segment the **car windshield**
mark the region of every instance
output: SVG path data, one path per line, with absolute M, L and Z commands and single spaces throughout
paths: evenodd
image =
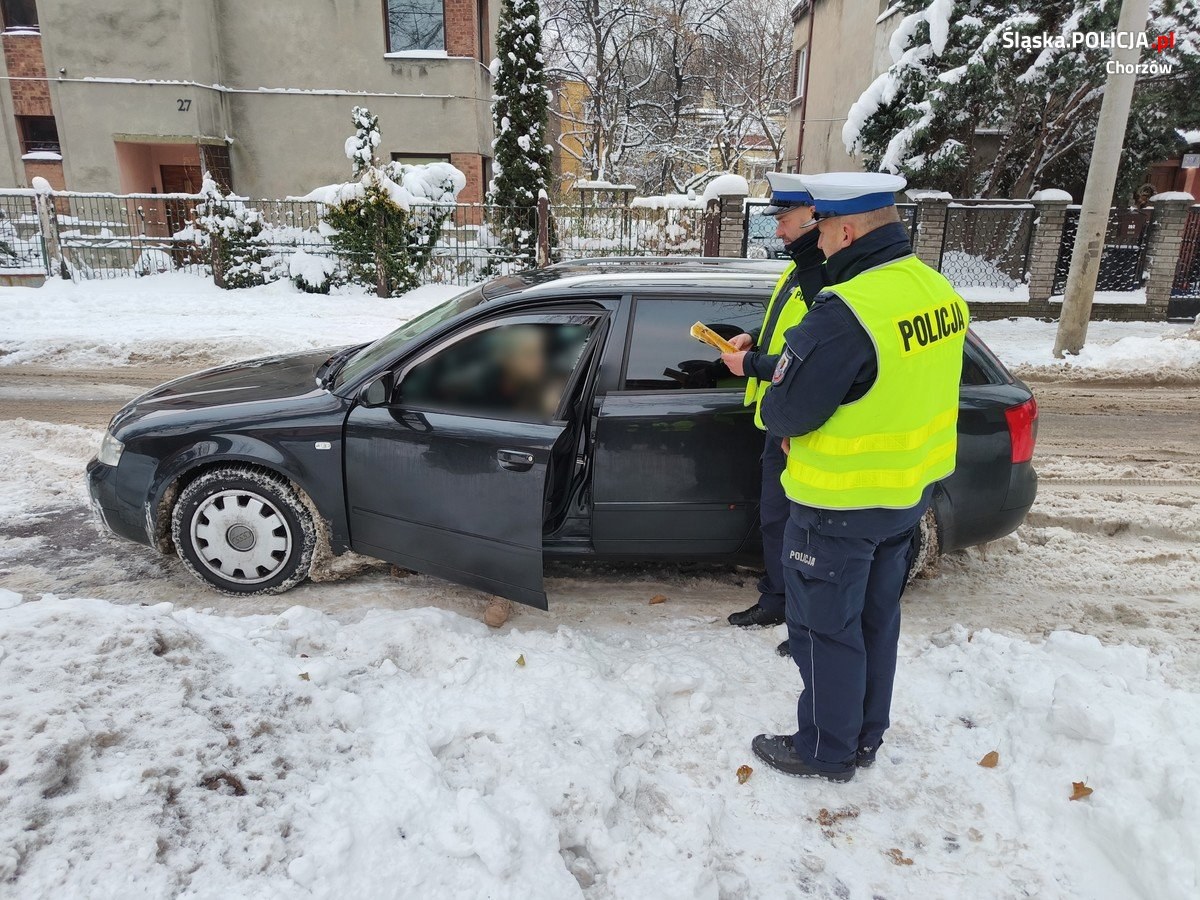
M 481 286 L 477 286 L 431 309 L 412 319 L 377 341 L 363 348 L 347 361 L 338 374 L 335 387 L 356 380 L 362 376 L 368 374 L 407 342 L 461 313 L 477 306 L 485 300 Z

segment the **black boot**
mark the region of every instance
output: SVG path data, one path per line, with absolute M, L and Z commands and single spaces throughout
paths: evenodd
M 783 623 L 785 619 L 783 613 L 771 613 L 757 604 L 746 610 L 728 615 L 728 621 L 731 625 L 739 627 L 766 626 L 775 626 Z
M 779 735 L 759 734 L 752 740 L 752 747 L 754 754 L 772 768 L 794 777 L 813 778 L 820 778 L 839 783 L 849 782 L 854 776 L 855 766 L 847 766 L 844 770 L 830 771 L 819 769 L 807 763 L 795 752 L 790 735 Z
M 881 740 L 872 746 L 867 746 L 859 747 L 856 753 L 856 757 L 855 764 L 857 768 L 869 768 L 874 764 L 879 747 L 883 744 Z

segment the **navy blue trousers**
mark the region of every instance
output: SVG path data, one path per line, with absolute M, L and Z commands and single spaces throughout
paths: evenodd
M 785 614 L 785 586 L 783 573 L 782 554 L 785 527 L 789 517 L 791 503 L 784 492 L 781 481 L 781 476 L 786 465 L 786 457 L 781 448 L 780 440 L 768 434 L 761 459 L 762 477 L 760 504 L 760 527 L 762 539 L 765 573 L 756 586 L 760 593 L 758 605 L 768 612 L 778 615 Z
M 852 764 L 858 747 L 876 745 L 888 727 L 901 619 L 900 602 L 910 565 L 913 529 L 885 538 L 833 537 L 822 535 L 798 521 L 797 514 L 802 508 L 793 505 L 793 515 L 786 524 L 782 559 L 786 592 L 786 615 L 790 651 L 805 684 L 798 703 L 798 728 L 792 744 L 807 763 L 834 772 Z

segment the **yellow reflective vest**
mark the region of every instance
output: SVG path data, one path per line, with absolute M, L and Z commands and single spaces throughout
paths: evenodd
M 845 282 L 824 289 L 840 296 L 874 341 L 879 373 L 864 397 L 840 407 L 818 430 L 792 439 L 782 483 L 788 498 L 803 505 L 826 509 L 909 508 L 917 504 L 927 486 L 951 474 L 955 467 L 959 394 L 964 345 L 969 319 L 967 305 L 943 276 L 912 255 L 865 271 Z
M 798 285 L 785 295 L 781 296 L 797 265 L 793 260 L 785 269 L 774 289 L 764 315 L 764 329 L 771 318 L 776 303 L 783 303 L 779 316 L 765 346 L 760 343 L 760 351 L 770 355 L 777 355 L 782 352 L 785 340 L 785 332 L 800 322 L 807 311 L 807 299 Z M 755 406 L 754 419 L 755 424 L 762 432 L 767 430 L 761 418 L 761 406 L 762 400 L 771 382 L 748 377 L 744 397 L 744 406 Z

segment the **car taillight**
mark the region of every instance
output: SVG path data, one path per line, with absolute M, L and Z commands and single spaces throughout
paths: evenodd
M 1031 461 L 1033 455 L 1036 438 L 1038 410 L 1036 399 L 1031 399 L 1017 406 L 1006 409 L 1005 414 L 1010 434 L 1012 464 Z

